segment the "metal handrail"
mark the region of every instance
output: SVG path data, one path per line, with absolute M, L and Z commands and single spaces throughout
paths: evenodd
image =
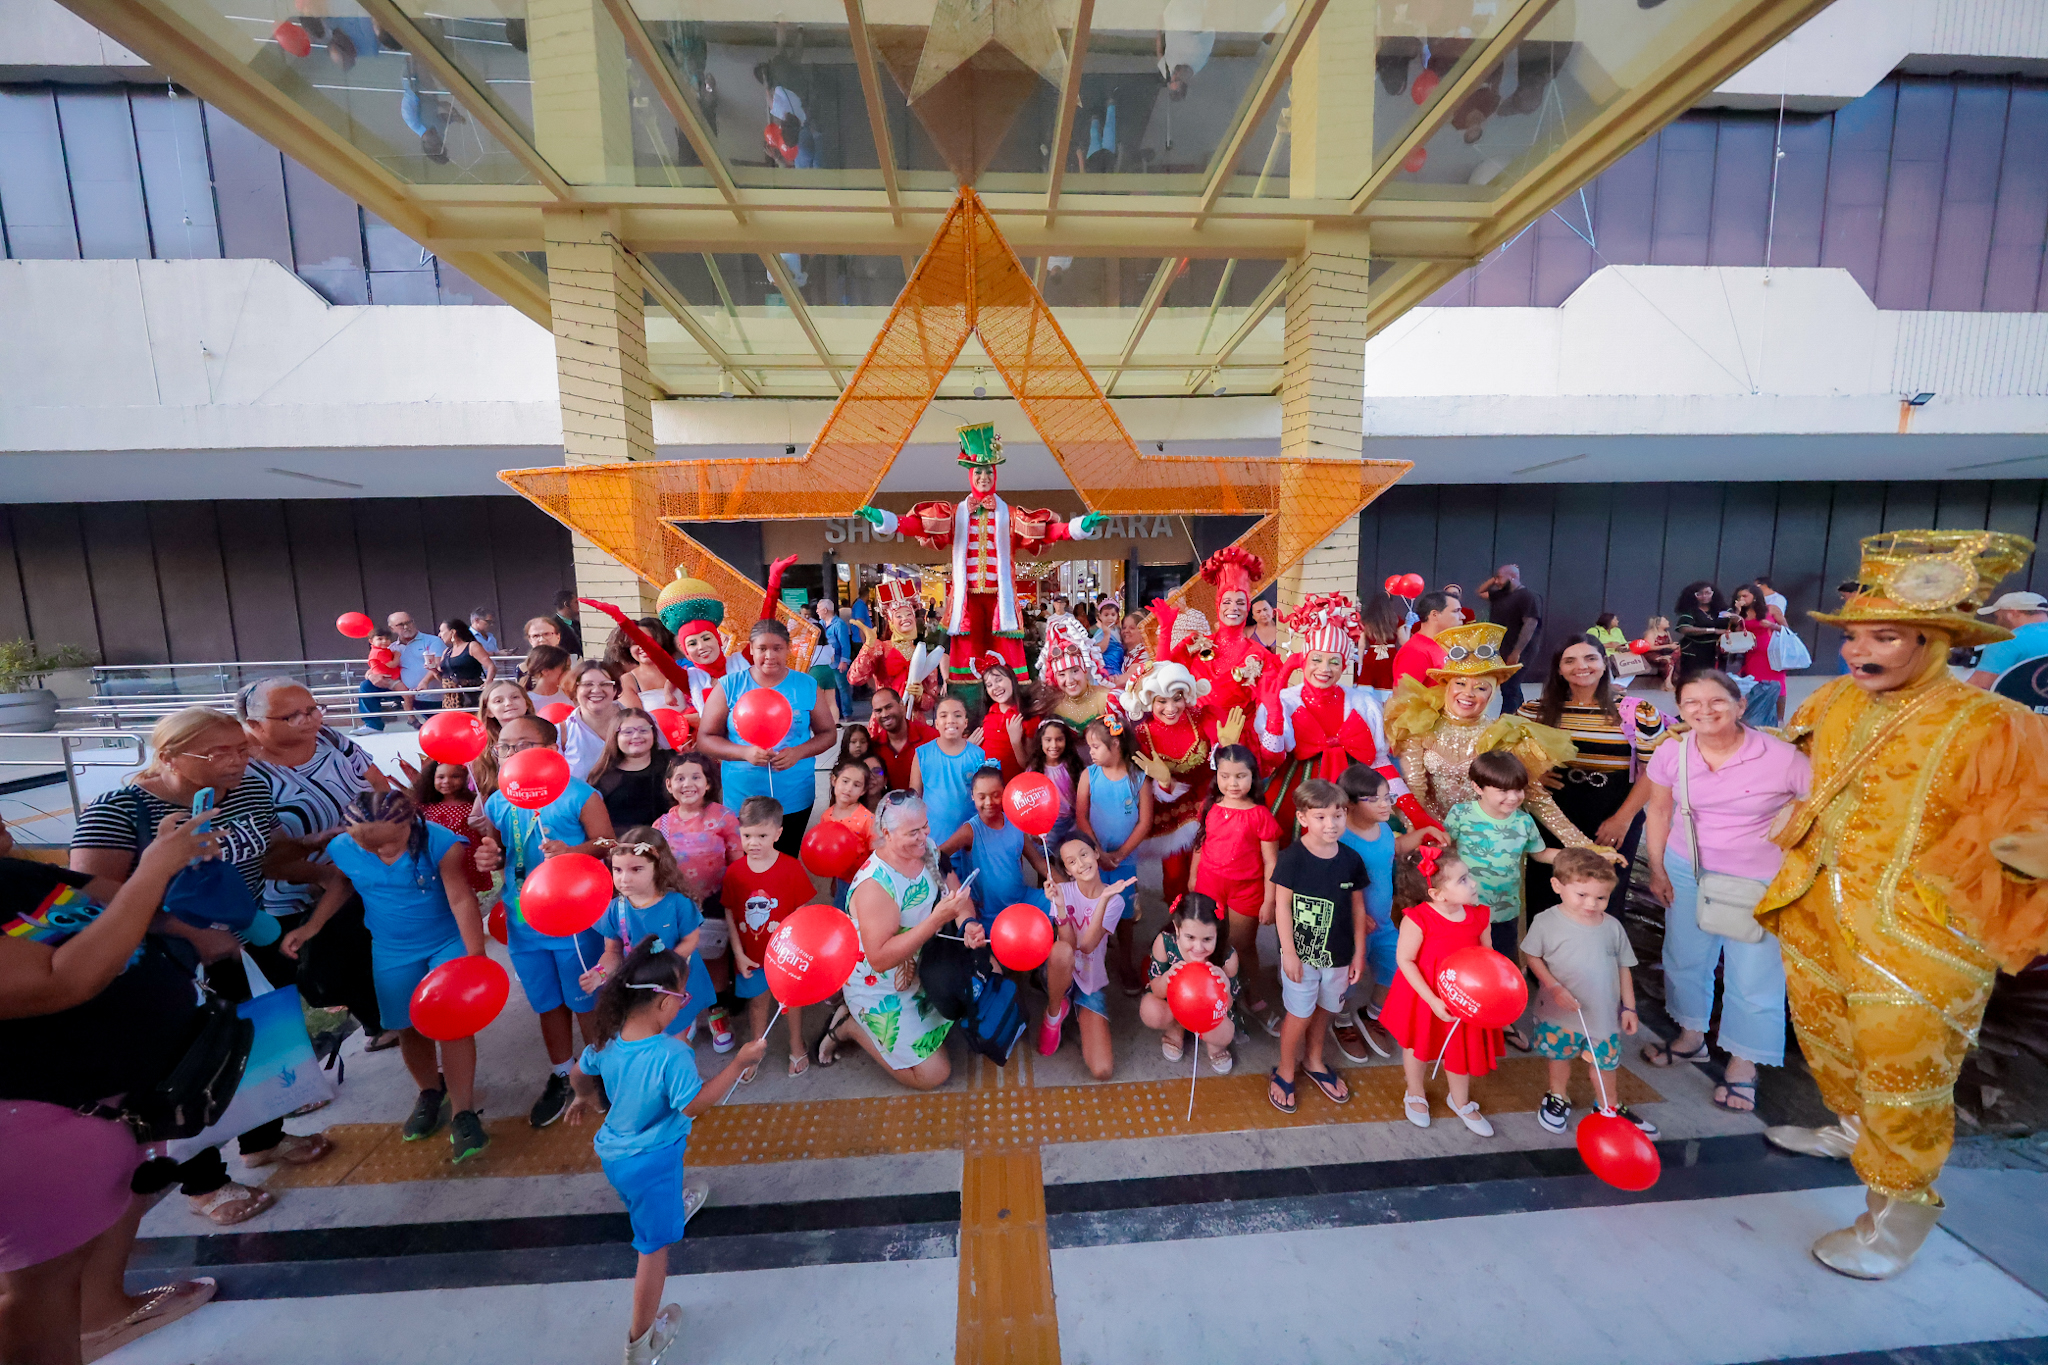
M 72 729 L 50 732 L 0 732 L 0 741 L 17 741 L 56 742 L 63 767 L 75 822 L 83 809 L 77 782 L 77 770 L 87 768 L 140 768 L 144 762 L 145 744 L 141 736 L 120 729 Z M 95 740 L 94 747 L 122 749 L 132 746 L 133 760 L 128 762 L 97 762 L 79 761 L 74 755 L 74 741 Z M 0 757 L 0 766 L 50 767 L 49 758 L 9 759 Z
M 96 698 L 57 710 L 61 733 L 81 733 L 94 721 L 118 724 L 126 719 L 152 722 L 189 707 L 209 707 L 233 714 L 238 692 L 145 695 L 123 698 Z M 361 704 L 366 697 L 354 685 L 305 688 L 331 717 L 344 716 L 359 722 L 366 715 L 391 716 L 391 711 L 370 712 Z M 409 695 L 441 697 L 456 693 L 477 692 L 479 687 L 409 688 Z M 397 700 L 406 693 L 393 692 L 386 694 Z M 67 719 L 78 724 L 66 725 Z
M 366 662 L 362 657 L 335 660 L 227 661 L 119 665 L 103 664 L 92 666 L 95 679 L 101 674 L 210 669 L 214 670 L 293 669 L 344 667 L 362 668 Z M 493 654 L 494 661 L 516 665 L 524 661 L 524 654 Z

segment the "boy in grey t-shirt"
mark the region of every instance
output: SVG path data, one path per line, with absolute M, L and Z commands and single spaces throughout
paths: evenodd
M 1552 886 L 1561 903 L 1537 915 L 1520 945 L 1528 965 L 1541 983 L 1533 1050 L 1549 1059 L 1548 1089 L 1538 1109 L 1539 1122 L 1550 1132 L 1564 1133 L 1570 1113 L 1567 1091 L 1571 1063 L 1581 1056 L 1606 1076 L 1594 1076 L 1596 1093 L 1604 1092 L 1608 1104 L 1652 1139 L 1657 1135 L 1656 1125 L 1619 1104 L 1614 1073 L 1620 1064 L 1621 1034 L 1638 1032 L 1631 968 L 1637 961 L 1620 921 L 1604 913 L 1618 874 L 1600 853 L 1585 849 L 1561 849 L 1553 866 Z

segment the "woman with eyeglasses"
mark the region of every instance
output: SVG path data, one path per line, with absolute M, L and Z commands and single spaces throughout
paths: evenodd
M 1571 636 L 1555 652 L 1540 696 L 1523 704 L 1521 718 L 1565 732 L 1576 746 L 1576 754 L 1545 777 L 1558 809 L 1580 831 L 1591 831 L 1596 842 L 1619 851 L 1627 862 L 1618 868 L 1619 880 L 1609 898 L 1606 912 L 1619 917 L 1627 903 L 1632 867 L 1641 830 L 1640 813 L 1651 791 L 1641 772 L 1668 732 L 1661 712 L 1649 701 L 1615 693 L 1601 642 L 1589 636 Z M 1531 915 L 1558 902 L 1547 866 L 1532 863 L 1527 881 L 1526 902 Z
M 1742 722 L 1744 699 L 1736 680 L 1717 670 L 1705 670 L 1680 680 L 1676 701 L 1688 731 L 1679 742 L 1663 744 L 1647 769 L 1650 792 L 1645 840 L 1651 896 L 1668 907 L 1662 953 L 1667 1009 L 1682 1031 L 1675 1039 L 1646 1046 L 1642 1055 L 1652 1066 L 1712 1062 L 1706 1032 L 1714 1013 L 1717 966 L 1722 993 L 1718 1041 L 1731 1057 L 1711 1098 L 1716 1105 L 1740 1114 L 1755 1110 L 1757 1067 L 1782 1065 L 1786 1030 L 1786 976 L 1779 940 L 1767 932 L 1755 943 L 1709 931 L 1698 922 L 1701 874 L 1716 873 L 1770 883 L 1785 854 L 1768 836 L 1773 821 L 1784 808 L 1807 795 L 1811 781 L 1809 760 L 1799 748 Z
M 81 813 L 72 839 L 70 866 L 75 871 L 119 884 L 133 874 L 142 852 L 160 835 L 171 817 L 190 814 L 195 796 L 210 788 L 215 794 L 212 827 L 219 835 L 220 857 L 236 869 L 252 903 L 262 903 L 265 858 L 280 833 L 270 786 L 252 767 L 252 743 L 232 716 L 195 706 L 160 720 L 150 735 L 151 761 L 125 785 L 94 800 Z M 220 1151 L 209 1148 L 180 1167 L 181 1187 L 196 1214 L 222 1227 L 252 1218 L 275 1201 L 269 1192 L 230 1180 Z M 166 939 L 181 940 L 186 960 L 203 964 L 209 984 L 226 1000 L 247 1000 L 251 989 L 241 960 L 244 944 L 228 931 L 196 927 L 175 916 L 158 913 L 150 931 Z M 331 1148 L 326 1138 L 285 1135 L 282 1120 L 273 1120 L 239 1137 L 244 1165 L 306 1164 L 324 1157 Z M 271 946 L 248 949 L 269 981 L 279 985 L 293 982 L 297 966 Z
M 585 659 L 570 670 L 568 687 L 575 703 L 573 711 L 560 724 L 560 749 L 570 766 L 572 775 L 593 782 L 610 744 L 628 710 L 620 703 L 620 685 L 599 662 Z M 666 750 L 668 746 L 657 730 L 654 736 L 654 749 Z

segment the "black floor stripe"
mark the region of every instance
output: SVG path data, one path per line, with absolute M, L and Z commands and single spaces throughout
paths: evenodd
M 1848 1353 L 1771 1361 L 1769 1365 L 2043 1365 L 2048 1362 L 2048 1336 L 1947 1345 L 1901 1348 L 1896 1350 Z

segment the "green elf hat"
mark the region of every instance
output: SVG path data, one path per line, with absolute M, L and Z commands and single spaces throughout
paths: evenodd
M 995 432 L 994 423 L 988 422 L 958 427 L 956 432 L 961 450 L 957 463 L 962 466 L 975 467 L 992 467 L 1004 462 L 1001 439 Z
M 663 587 L 657 599 L 657 615 L 664 625 L 679 637 L 684 633 L 684 626 L 693 622 L 705 622 L 715 627 L 722 625 L 725 614 L 725 605 L 710 584 L 702 580 L 685 577 L 683 568 L 677 567 L 675 579 Z

